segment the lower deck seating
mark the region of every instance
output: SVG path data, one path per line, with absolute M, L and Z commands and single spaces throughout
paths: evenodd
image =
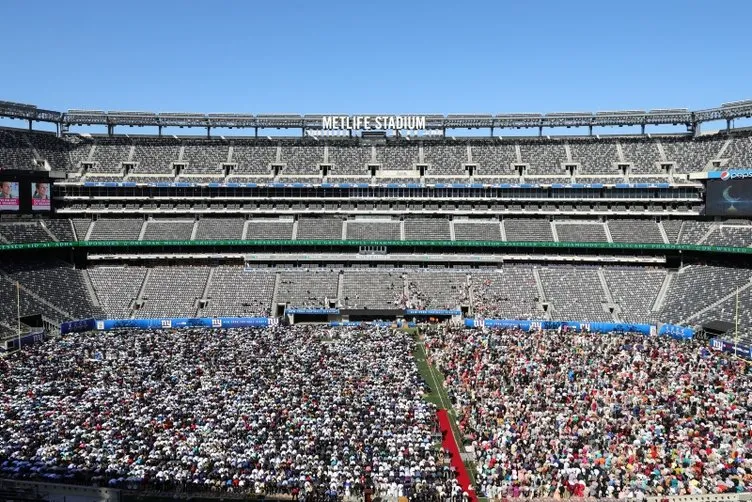
M 471 271 L 470 285 L 473 309 L 476 316 L 490 318 L 515 319 L 539 319 L 544 317 L 544 313 L 538 307 L 540 299 L 532 267 L 511 265 L 492 270 Z
M 517 219 L 513 218 L 505 218 L 503 223 L 507 241 L 518 242 L 528 241 L 531 242 L 550 242 L 554 240 L 550 222 L 546 219 L 524 218 Z
M 665 243 L 657 223 L 650 220 L 617 219 L 608 221 L 608 226 L 613 242 L 620 243 Z
M 135 266 L 103 266 L 91 268 L 87 271 L 102 308 L 107 317 L 113 319 L 126 319 L 131 317 L 134 302 L 137 298 L 147 273 L 147 268 Z
M 699 265 L 691 265 L 683 268 L 678 272 L 672 283 L 663 306 L 661 317 L 665 322 L 676 323 L 683 322 L 694 316 L 706 307 L 710 306 L 729 295 L 733 296 L 736 289 L 747 284 L 752 276 L 752 270 L 744 268 L 737 268 L 729 266 Z
M 195 237 L 196 240 L 242 240 L 243 228 L 245 220 L 241 218 L 208 218 L 199 219 Z
M 324 269 L 303 268 L 296 270 L 288 270 L 280 273 L 279 289 L 276 303 L 284 303 L 291 307 L 329 308 L 332 303 L 336 304 L 338 292 L 339 274 L 336 269 Z
M 201 266 L 157 266 L 151 270 L 143 290 L 144 307 L 136 309 L 134 313 L 136 318 L 187 317 L 195 317 L 198 309 L 197 301 L 202 296 L 209 274 L 209 267 Z
M 143 236 L 143 240 L 150 241 L 185 241 L 190 240 L 194 226 L 194 221 L 168 221 L 150 220 L 146 222 L 146 227 Z
M 138 240 L 144 223 L 142 219 L 99 218 L 91 224 L 94 224 L 90 235 L 89 240 L 94 241 L 121 240 Z M 83 236 L 79 233 L 79 240 L 83 240 Z
M 18 292 L 13 277 L 7 278 L 0 276 L 0 321 L 4 327 L 0 331 L 8 331 L 12 334 L 18 334 L 18 313 L 23 317 L 43 314 L 52 319 L 60 321 L 67 320 L 68 316 L 59 310 L 51 307 L 40 300 L 38 296 L 26 289 L 26 283 Z
M 551 305 L 553 317 L 560 320 L 583 321 L 613 321 L 615 317 L 603 309 L 606 302 L 606 296 L 597 274 L 597 268 L 591 267 L 552 266 L 540 269 L 541 282 L 546 295 L 546 299 Z
M 328 240 L 342 240 L 343 221 L 339 218 L 333 218 L 323 217 L 319 218 L 305 217 L 301 217 L 298 222 L 297 239 Z
M 453 223 L 454 227 L 454 238 L 458 241 L 502 241 L 500 229 L 500 225 L 498 221 L 478 221 L 474 220 L 462 221 L 455 220 Z
M 262 219 L 255 219 L 247 221 L 246 240 L 262 240 L 266 239 L 281 240 L 288 240 L 292 239 L 294 224 L 293 220 L 270 219 L 266 220 Z
M 40 242 L 50 242 L 54 239 L 39 222 L 33 222 L 29 223 L 0 224 L 0 237 L 9 243 Z
M 603 223 L 570 223 L 556 222 L 556 228 L 557 234 L 560 242 L 607 242 L 608 240 Z
M 12 261 L 1 262 L 0 267 L 9 277 L 13 282 L 17 282 L 40 300 L 42 312 L 37 313 L 49 312 L 54 318 L 66 320 L 75 319 L 83 319 L 102 316 L 103 312 L 99 307 L 95 306 L 87 289 L 83 272 L 66 263 L 55 260 L 23 262 Z M 64 315 L 44 305 L 44 301 L 62 311 Z
M 694 263 L 675 273 L 663 267 L 625 266 L 584 266 L 536 265 L 540 286 L 532 265 L 505 264 L 487 268 L 398 266 L 354 267 L 331 265 L 327 268 L 291 268 L 285 265 L 265 268 L 245 268 L 241 265 L 93 265 L 85 272 L 59 261 L 19 260 L 0 264 L 0 332 L 13 331 L 16 322 L 15 281 L 21 282 L 21 315 L 43 314 L 57 321 L 95 317 L 118 318 L 147 318 L 209 316 L 274 315 L 276 303 L 295 307 L 335 307 L 364 309 L 422 308 L 453 309 L 467 305 L 471 315 L 484 318 L 555 319 L 587 321 L 662 322 L 698 324 L 710 320 L 732 320 L 736 304 L 735 293 L 738 287 L 743 308 L 749 301 L 752 269 Z M 742 307 L 740 329 L 744 334 L 752 328 L 752 319 Z M 654 311 L 664 283 L 669 284 L 660 310 Z M 608 291 L 604 289 L 598 274 L 603 275 Z M 608 296 L 613 300 L 613 312 L 609 310 Z M 91 281 L 92 291 L 88 292 L 87 279 Z
M 420 310 L 431 309 L 457 310 L 464 304 L 469 303 L 469 289 L 466 273 L 440 269 L 436 270 L 429 269 L 407 274 L 407 308 L 420 309 Z
M 652 310 L 666 277 L 666 271 L 661 269 L 632 267 L 604 267 L 603 274 L 614 301 L 619 307 L 620 311 L 618 315 L 620 320 L 624 322 L 645 322 L 655 315 Z
M 394 221 L 385 221 L 351 220 L 347 222 L 347 240 L 401 240 L 400 222 Z
M 399 308 L 399 303 L 404 291 L 404 282 L 401 269 L 389 269 L 385 270 L 366 268 L 354 268 L 343 271 L 343 277 L 342 298 L 339 298 L 339 306 L 346 308 L 391 309 Z
M 275 269 L 253 269 L 236 266 L 218 266 L 213 271 L 207 293 L 207 305 L 198 312 L 201 317 L 241 316 L 269 316 L 271 312 L 271 304 L 276 276 Z

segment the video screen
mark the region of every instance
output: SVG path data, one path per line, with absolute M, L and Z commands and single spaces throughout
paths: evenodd
M 710 216 L 724 216 L 728 217 L 741 216 L 752 216 L 752 179 L 739 179 L 735 180 L 708 180 L 706 194 L 706 214 Z
M 32 197 L 32 211 L 48 211 L 51 209 L 50 198 L 50 184 L 48 183 L 38 182 L 40 183 L 31 183 Z
M 19 182 L 4 181 L 0 181 L 0 211 L 19 211 Z

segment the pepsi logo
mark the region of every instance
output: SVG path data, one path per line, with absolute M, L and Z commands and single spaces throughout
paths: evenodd
M 726 179 L 727 181 L 730 177 L 730 175 L 729 171 L 722 171 L 720 175 L 720 179 L 725 181 Z

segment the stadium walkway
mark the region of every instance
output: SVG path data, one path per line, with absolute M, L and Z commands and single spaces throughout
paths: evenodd
M 457 475 L 457 480 L 461 488 L 468 493 L 470 502 L 478 502 L 477 497 L 470 481 L 470 477 L 464 464 L 461 457 L 460 451 L 456 442 L 452 431 L 449 417 L 446 409 L 438 409 L 437 416 L 442 437 L 442 441 L 443 447 L 451 452 L 451 465 L 455 468 Z

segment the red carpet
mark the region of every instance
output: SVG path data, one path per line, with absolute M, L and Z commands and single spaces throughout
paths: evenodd
M 440 428 L 443 438 L 443 447 L 447 450 L 451 452 L 451 464 L 456 470 L 457 476 L 457 480 L 461 488 L 469 494 L 471 502 L 477 502 L 477 498 L 471 484 L 470 477 L 461 458 L 459 449 L 452 432 L 449 418 L 446 410 L 442 409 L 437 411 L 437 416 Z

